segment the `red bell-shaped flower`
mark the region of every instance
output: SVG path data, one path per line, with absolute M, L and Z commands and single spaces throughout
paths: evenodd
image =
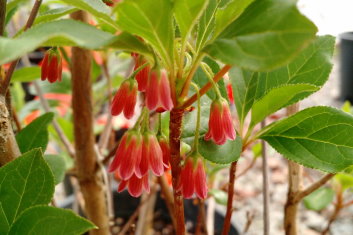
M 225 143 L 227 139 L 235 140 L 236 134 L 233 126 L 231 114 L 229 108 L 228 102 L 224 98 L 220 98 L 213 101 L 211 105 L 209 123 L 209 129 L 205 136 L 205 140 L 209 140 L 212 139 L 216 144 L 221 145 Z
M 172 102 L 170 89 L 169 82 L 167 75 L 167 72 L 164 70 L 151 70 L 146 89 L 146 105 L 150 110 L 154 110 L 158 108 L 161 108 L 165 110 L 171 110 L 173 107 L 173 102 Z
M 206 174 L 204 168 L 204 167 L 202 160 L 198 156 L 196 160 L 194 157 L 187 157 L 185 161 L 185 163 L 181 171 L 181 177 L 180 188 L 184 197 L 186 198 L 190 198 L 196 193 L 197 197 L 201 199 L 205 199 L 207 197 L 207 193 L 208 189 L 207 190 Z
M 146 131 L 143 135 L 142 153 L 141 157 L 140 168 L 140 174 L 143 176 L 147 174 L 149 169 L 157 176 L 161 176 L 164 173 L 163 154 L 162 150 L 155 135 L 151 132 L 150 131 Z
M 127 180 L 122 180 L 118 188 L 118 192 L 122 192 L 125 188 L 127 188 L 130 195 L 134 197 L 139 197 L 142 193 L 143 191 L 150 192 L 150 188 L 148 178 L 148 174 L 147 174 L 141 178 L 136 177 L 138 176 L 132 175 L 132 177 Z
M 142 135 L 136 131 L 132 130 L 125 133 L 121 140 L 114 158 L 112 162 L 109 167 L 109 172 L 118 171 L 119 176 L 124 180 L 128 180 L 130 178 L 135 175 L 141 178 L 142 176 L 140 169 L 141 156 L 142 152 Z
M 121 85 L 114 98 L 112 102 L 111 113 L 113 116 L 118 115 L 122 112 L 123 112 L 125 117 L 129 119 L 133 117 L 137 98 L 137 84 L 135 80 L 133 79 L 126 79 Z
M 43 81 L 47 79 L 51 83 L 53 83 L 57 81 L 57 80 L 61 81 L 62 79 L 62 59 L 59 52 L 55 49 L 51 49 L 46 52 L 43 60 L 41 64 L 41 80 Z

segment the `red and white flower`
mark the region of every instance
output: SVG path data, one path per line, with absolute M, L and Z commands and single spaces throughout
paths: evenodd
M 225 143 L 227 139 L 234 140 L 236 137 L 236 133 L 232 121 L 231 113 L 230 112 L 228 103 L 225 99 L 221 98 L 213 101 L 211 105 L 209 123 L 209 129 L 205 136 L 205 140 L 209 140 L 212 139 L 216 144 L 221 145 Z
M 129 180 L 134 174 L 141 179 L 142 175 L 140 170 L 140 166 L 142 151 L 142 136 L 139 132 L 131 130 L 125 133 L 121 140 L 114 158 L 112 162 L 109 167 L 109 172 L 117 171 L 120 177 L 124 180 Z
M 156 110 L 157 108 L 161 108 L 164 110 L 171 110 L 173 107 L 173 103 L 171 98 L 171 94 L 170 90 L 169 81 L 167 76 L 167 72 L 164 70 L 151 70 L 146 89 L 146 106 L 151 110 Z
M 203 163 L 201 158 L 187 157 L 185 161 L 185 163 L 181 171 L 180 188 L 184 197 L 189 198 L 193 197 L 194 194 L 196 194 L 198 198 L 203 199 L 207 198 L 208 187 L 207 189 L 206 175 Z
M 133 79 L 126 79 L 121 85 L 114 98 L 112 102 L 111 113 L 113 116 L 118 115 L 122 112 L 123 112 L 125 117 L 128 119 L 132 118 L 134 114 L 134 110 L 136 105 L 137 95 L 137 84 L 135 80 Z
M 51 49 L 46 52 L 43 60 L 41 64 L 41 80 L 44 81 L 47 79 L 51 83 L 62 80 L 62 59 L 59 52 L 55 49 Z
M 150 188 L 148 179 L 148 175 L 143 176 L 142 178 L 138 178 L 137 176 L 133 175 L 132 176 L 132 177 L 127 180 L 122 180 L 120 183 L 117 191 L 120 192 L 127 188 L 128 191 L 131 196 L 135 197 L 139 197 L 142 193 L 144 191 L 146 191 L 148 193 L 150 192 Z

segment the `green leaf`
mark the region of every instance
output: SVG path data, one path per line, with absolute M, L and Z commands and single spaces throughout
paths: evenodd
M 221 190 L 217 189 L 213 189 L 209 191 L 209 194 L 213 196 L 218 204 L 224 205 L 225 206 L 227 205 L 228 197 L 227 193 Z
M 25 67 L 15 70 L 11 79 L 12 82 L 30 82 L 37 79 L 41 77 L 41 70 L 39 66 L 35 66 L 31 67 Z
M 322 187 L 312 193 L 304 198 L 303 201 L 306 208 L 312 210 L 319 211 L 325 208 L 333 201 L 335 193 L 333 189 L 325 187 Z
M 208 0 L 192 0 L 194 1 L 186 0 L 179 0 L 174 2 L 174 11 L 175 17 L 179 27 L 183 40 L 183 41 L 187 39 L 188 36 L 191 32 L 193 28 L 196 24 L 198 20 L 201 16 L 208 3 Z
M 44 160 L 40 149 L 35 149 L 25 154 L 4 166 L 0 168 L 0 234 L 6 234 L 14 220 L 26 209 L 33 206 L 43 204 L 47 204 L 50 202 L 54 192 L 54 180 L 50 169 Z M 27 232 L 22 234 L 28 234 Z
M 304 93 L 312 93 L 320 89 L 320 87 L 308 84 L 289 84 L 272 89 L 272 90 L 259 100 L 254 103 L 252 109 L 251 116 L 252 114 L 251 124 L 249 125 L 253 126 L 263 120 L 269 115 L 284 107 L 289 106 L 287 105 L 293 104 L 293 98 Z
M 233 67 L 230 71 L 229 74 L 233 90 L 234 101 L 236 107 L 240 122 L 243 123 L 255 100 L 256 93 L 258 88 L 259 77 L 259 73 L 245 70 L 241 69 L 237 67 Z
M 16 135 L 16 139 L 21 152 L 24 153 L 35 148 L 42 148 L 43 153 L 45 151 L 49 140 L 48 127 L 48 126 L 52 121 L 54 117 L 54 113 L 47 113 L 39 117 L 23 129 Z
M 343 192 L 344 191 L 348 189 L 353 188 L 353 176 L 352 174 L 340 173 L 339 173 L 334 176 L 334 179 L 340 183 L 342 187 Z
M 134 36 L 126 32 L 122 32 L 122 33 L 115 37 L 110 41 L 109 47 L 111 47 L 115 49 L 119 49 L 131 52 L 136 52 L 147 57 L 151 60 L 153 58 L 152 53 L 144 43 L 140 40 Z
M 169 67 L 173 66 L 173 51 L 174 38 L 173 19 L 172 4 L 170 0 L 125 0 L 116 7 L 117 14 L 117 22 L 120 28 L 132 34 L 137 35 L 143 38 L 154 47 L 166 64 Z
M 90 49 L 104 48 L 114 37 L 114 35 L 99 30 L 94 27 L 84 23 L 67 19 L 40 24 L 30 29 L 23 33 L 17 38 L 13 39 L 0 37 L 0 64 L 6 63 L 20 57 L 25 54 L 34 50 L 38 47 L 43 46 L 77 46 Z
M 229 140 L 223 145 L 217 145 L 212 142 L 214 141 L 206 141 L 202 138 L 199 142 L 199 151 L 202 156 L 206 159 L 212 162 L 220 164 L 228 164 L 238 160 L 240 156 L 242 149 L 242 140 L 239 136 L 233 141 Z
M 62 7 L 58 8 L 52 9 L 41 14 L 37 17 L 36 18 L 34 24 L 37 24 L 55 20 L 61 17 L 72 13 L 76 11 L 78 11 L 78 9 L 73 7 Z
M 263 73 L 258 73 L 242 69 L 235 67 L 231 69 L 229 74 L 233 88 L 234 94 L 234 98 L 239 118 L 243 121 L 253 105 L 255 101 L 259 100 L 273 89 L 278 89 L 278 87 L 291 84 L 310 84 L 314 86 L 320 87 L 326 82 L 332 68 L 332 61 L 335 39 L 331 36 L 322 36 L 317 38 L 290 63 L 287 65 L 271 72 Z M 308 96 L 317 90 L 314 90 L 310 92 L 304 92 L 293 97 L 288 103 L 294 103 Z
M 218 9 L 216 13 L 215 20 L 215 36 L 217 36 L 243 13 L 244 11 L 254 0 L 232 0 L 232 1 L 222 8 Z
M 314 107 L 306 109 L 294 115 L 280 121 L 274 123 L 265 128 L 259 138 L 266 140 L 272 147 L 289 159 L 307 167 L 314 168 L 333 173 L 338 172 L 353 164 L 353 117 L 345 112 L 333 108 L 320 106 L 322 107 Z
M 60 155 L 44 155 L 44 158 L 47 163 L 49 166 L 54 176 L 54 181 L 56 185 L 63 181 L 66 171 L 66 163 L 64 158 Z
M 92 223 L 85 219 L 76 215 L 72 211 L 64 209 L 56 208 L 48 206 L 35 206 L 24 211 L 21 215 L 15 222 L 12 226 L 8 234 L 9 235 L 19 235 L 28 234 L 26 235 L 53 234 L 79 235 L 96 228 Z
M 90 13 L 94 16 L 102 20 L 103 20 L 116 28 L 117 28 L 117 26 L 113 19 L 110 17 L 111 11 L 109 7 L 100 0 L 61 0 L 64 2 L 79 9 L 86 11 Z
M 313 39 L 317 30 L 314 24 L 305 17 L 300 14 L 296 6 L 296 0 L 256 0 L 232 23 L 218 36 L 214 42 L 205 48 L 206 52 L 220 60 L 224 63 L 238 66 L 256 71 L 268 71 L 281 66 L 287 63 L 303 49 L 307 46 L 309 42 Z
M 217 0 L 209 0 L 209 3 L 199 21 L 198 26 L 196 48 L 197 51 L 201 50 L 206 43 L 210 38 L 214 30 L 215 24 L 215 15 L 217 8 L 218 5 Z

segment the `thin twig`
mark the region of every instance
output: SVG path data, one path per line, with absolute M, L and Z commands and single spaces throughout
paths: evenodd
M 228 235 L 229 233 L 231 221 L 231 218 L 233 210 L 233 204 L 234 188 L 236 169 L 237 165 L 237 161 L 236 161 L 231 164 L 229 176 L 228 194 L 227 207 L 226 214 L 224 219 L 224 223 L 222 233 L 222 235 Z
M 263 215 L 264 231 L 264 235 L 269 235 L 270 233 L 270 224 L 269 201 L 269 169 L 267 161 L 266 141 L 262 140 L 261 140 L 262 150 L 262 164 L 263 184 Z M 266 124 L 264 119 L 261 123 L 261 128 L 264 128 Z
M 22 129 L 22 127 L 20 121 L 16 112 L 13 108 L 12 111 L 12 116 L 14 120 L 17 130 L 17 131 L 21 131 Z
M 255 217 L 255 213 L 253 212 L 247 211 L 246 214 L 247 220 L 243 230 L 242 234 L 246 234 L 250 228 L 251 225 Z
M 307 188 L 302 191 L 298 192 L 294 199 L 294 202 L 298 203 L 299 202 L 306 196 L 310 194 L 319 188 L 330 180 L 336 174 L 329 173 L 327 174 L 319 180 L 311 185 Z
M 17 59 L 11 63 L 9 68 L 6 74 L 4 81 L 3 80 L 0 89 L 0 93 L 4 96 L 7 92 L 10 82 L 12 75 L 20 59 Z M 31 27 L 38 13 L 42 0 L 36 0 L 30 14 L 26 24 L 24 28 L 24 32 L 25 31 Z
M 216 83 L 223 78 L 224 75 L 230 70 L 231 66 L 230 65 L 226 65 L 214 76 L 213 81 Z M 183 103 L 181 108 L 184 109 L 188 107 L 194 103 L 197 99 L 197 94 L 195 94 Z M 206 92 L 212 88 L 212 84 L 213 83 L 209 82 L 207 84 L 200 89 L 200 96 L 204 95 Z
M 328 234 L 330 230 L 330 228 L 332 224 L 337 218 L 342 208 L 344 207 L 343 202 L 343 194 L 342 189 L 341 187 L 337 193 L 336 191 L 336 201 L 334 211 L 330 218 L 326 227 L 321 234 L 324 235 Z
M 176 228 L 176 221 L 174 215 L 174 207 L 173 194 L 169 186 L 165 177 L 165 175 L 160 176 L 162 177 L 158 177 L 158 181 L 161 188 L 161 191 L 170 215 L 172 222 L 174 228 Z

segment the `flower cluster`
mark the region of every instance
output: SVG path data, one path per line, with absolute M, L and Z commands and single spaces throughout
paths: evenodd
M 57 81 L 61 81 L 62 77 L 62 59 L 57 49 L 51 49 L 46 52 L 43 60 L 41 64 L 41 80 L 43 81 L 47 80 L 47 78 L 50 83 L 53 83 Z
M 142 133 L 138 130 L 133 129 L 125 133 L 121 140 L 114 159 L 109 167 L 109 171 L 112 172 L 116 171 L 123 181 L 120 183 L 118 191 L 121 191 L 127 187 L 130 194 L 135 197 L 140 196 L 143 190 L 149 191 L 148 180 L 148 174 L 150 170 L 155 176 L 161 176 L 168 167 L 169 165 L 169 149 L 168 144 L 158 142 L 158 140 L 155 134 L 148 130 L 143 131 Z
M 209 140 L 212 139 L 217 145 L 221 145 L 225 143 L 227 139 L 234 140 L 236 136 L 236 134 L 233 126 L 232 119 L 228 103 L 224 98 L 217 98 L 212 102 L 210 110 L 209 129 L 205 136 L 205 140 Z

